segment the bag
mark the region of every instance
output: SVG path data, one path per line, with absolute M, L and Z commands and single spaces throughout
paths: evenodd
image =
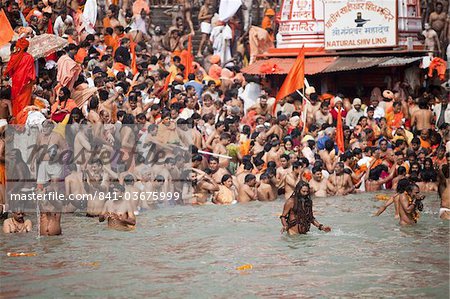
M 54 122 L 59 123 L 63 121 L 67 114 L 69 114 L 70 113 L 66 111 L 62 111 L 56 110 L 51 116 L 51 118 Z M 64 108 L 62 109 L 65 109 L 67 103 L 67 99 L 64 104 Z

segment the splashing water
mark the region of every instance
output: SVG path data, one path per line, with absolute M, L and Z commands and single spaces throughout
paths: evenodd
M 40 211 L 39 204 L 40 203 L 36 202 L 36 208 L 37 224 L 37 239 L 40 239 L 41 236 L 40 231 Z

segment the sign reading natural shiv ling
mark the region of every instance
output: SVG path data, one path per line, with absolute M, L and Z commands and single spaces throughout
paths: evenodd
M 397 0 L 374 0 L 370 1 L 360 0 L 350 0 L 346 1 L 338 0 L 327 0 L 325 3 L 324 15 L 325 31 L 325 50 L 331 50 L 364 48 L 387 47 L 396 46 L 397 12 Z

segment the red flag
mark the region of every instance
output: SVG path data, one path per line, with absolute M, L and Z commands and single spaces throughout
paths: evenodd
M 47 31 L 46 33 L 50 34 L 54 34 L 53 26 L 51 20 L 49 20 L 48 23 L 47 27 Z M 45 58 L 47 62 L 48 61 L 51 60 L 56 61 L 58 60 L 57 57 L 56 53 L 51 53 Z
M 189 74 L 192 72 L 193 65 L 192 64 L 193 60 L 192 49 L 192 35 L 189 34 L 188 39 L 187 56 L 185 68 L 185 78 L 187 79 Z
M 343 123 L 342 122 L 341 110 L 339 109 L 337 118 L 336 135 L 336 143 L 340 152 L 343 153 L 345 152 L 344 144 Z
M 130 42 L 131 58 L 131 68 L 133 75 L 137 74 L 138 72 L 136 58 L 136 53 L 135 49 L 136 43 L 133 41 Z
M 304 52 L 304 46 L 300 51 L 294 64 L 290 70 L 281 87 L 276 97 L 276 100 L 273 107 L 273 113 L 275 113 L 276 109 L 277 102 L 287 96 L 299 89 L 302 89 L 304 86 L 304 65 L 305 61 Z
M 6 15 L 3 9 L 1 9 L 0 12 L 0 24 L 2 24 L 0 27 L 0 47 L 10 42 L 14 34 L 14 32 Z

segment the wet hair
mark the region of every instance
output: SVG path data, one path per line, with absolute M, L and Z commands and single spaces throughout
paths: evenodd
M 380 177 L 382 172 L 384 171 L 386 172 L 388 171 L 388 167 L 386 165 L 382 164 L 377 166 L 374 169 L 370 170 L 369 175 L 369 180 L 377 181 Z
M 397 185 L 396 192 L 399 193 L 404 193 L 406 191 L 406 187 L 410 185 L 411 183 L 409 179 L 403 179 L 399 180 L 399 181 Z
M 204 159 L 203 158 L 200 154 L 196 154 L 192 156 L 192 160 L 190 161 L 195 162 L 200 162 Z
M 231 178 L 232 178 L 232 176 L 228 174 L 227 174 L 223 175 L 223 176 L 221 180 L 222 185 L 223 184 L 228 180 Z
M 403 166 L 399 166 L 397 170 L 397 174 L 400 175 L 405 175 L 406 173 L 406 168 Z
M 217 161 L 215 162 L 219 163 L 219 159 L 213 156 L 212 155 L 209 159 L 209 163 L 213 161 Z
M 130 174 L 129 174 L 125 176 L 124 179 L 124 184 L 127 185 L 133 185 L 135 180 L 133 176 Z
M 245 162 L 244 165 L 244 170 L 252 170 L 254 168 L 253 164 L 249 162 Z
M 298 161 L 294 161 L 292 164 L 292 169 L 297 169 L 301 167 L 303 165 Z
M 260 179 L 261 180 L 269 179 L 269 174 L 267 172 L 263 172 L 265 173 L 261 174 Z
M 406 186 L 405 190 L 407 193 L 411 193 L 414 188 L 416 188 L 420 190 L 419 186 L 417 184 L 413 183 L 409 184 L 408 186 Z
M 269 161 L 267 164 L 267 168 L 276 168 L 276 162 L 274 161 Z
M 332 151 L 334 147 L 334 143 L 331 139 L 327 139 L 329 140 L 326 140 L 325 145 L 325 149 L 330 152 L 331 151 Z
M 244 179 L 244 182 L 247 183 L 255 179 L 256 179 L 255 175 L 251 174 L 247 174 Z
M 312 173 L 314 174 L 318 172 L 322 172 L 322 171 L 321 167 L 317 166 L 314 166 L 312 169 Z

